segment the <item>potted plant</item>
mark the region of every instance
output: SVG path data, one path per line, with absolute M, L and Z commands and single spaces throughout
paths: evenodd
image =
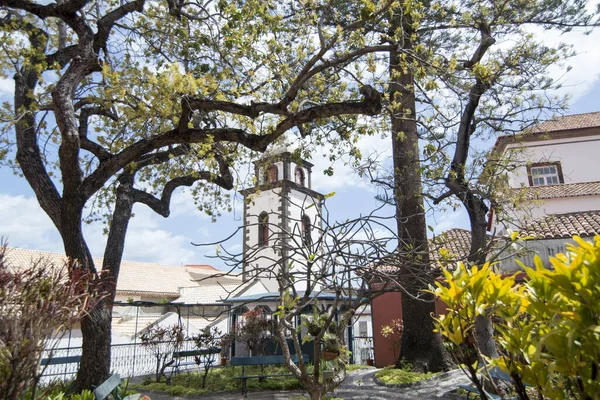
M 336 359 L 340 353 L 340 347 L 341 345 L 338 338 L 334 334 L 326 333 L 323 337 L 323 347 L 322 356 L 324 360 L 329 361 Z

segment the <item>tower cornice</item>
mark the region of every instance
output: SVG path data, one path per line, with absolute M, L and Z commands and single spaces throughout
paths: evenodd
M 325 196 L 322 194 L 306 187 L 289 180 L 280 180 L 276 182 L 260 185 L 255 187 L 241 190 L 238 192 L 245 197 L 260 191 L 272 190 L 278 188 L 282 189 L 282 191 L 294 189 L 295 190 L 310 196 L 317 200 L 323 200 Z

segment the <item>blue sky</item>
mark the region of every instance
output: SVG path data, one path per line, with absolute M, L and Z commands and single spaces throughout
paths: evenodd
M 165 220 L 141 204 L 134 207 L 135 216 L 129 226 L 124 259 L 161 263 L 169 265 L 196 264 L 211 264 L 218 268 L 225 268 L 220 261 L 208 259 L 205 254 L 214 253 L 214 248 L 191 246 L 191 242 L 206 243 L 230 236 L 242 223 L 242 200 L 240 195 L 236 195 L 234 212 L 224 214 L 213 224 L 207 216 L 195 209 L 189 196 L 180 191 L 174 196 L 171 216 Z M 62 241 L 48 218 L 40 208 L 31 189 L 23 178 L 14 175 L 10 168 L 0 167 L 0 236 L 8 238 L 9 246 L 48 251 L 63 252 Z M 569 62 L 573 68 L 565 78 L 565 85 L 561 92 L 572 97 L 570 113 L 580 113 L 600 111 L 600 50 L 597 45 L 600 41 L 600 29 L 587 36 L 574 32 L 560 36 L 545 35 L 548 40 L 559 40 L 574 44 L 579 55 Z M 323 176 L 322 171 L 330 165 L 326 158 L 317 153 L 311 161 L 315 164 L 312 180 L 314 189 L 323 193 L 335 191 L 336 195 L 327 201 L 333 219 L 351 218 L 370 211 L 378 205 L 374 198 L 376 191 L 354 175 L 351 169 L 340 164 L 334 165 L 335 173 L 333 177 Z M 455 227 L 468 228 L 468 220 L 463 210 L 441 213 L 429 218 L 428 224 L 434 227 L 437 233 Z M 105 242 L 101 224 L 93 224 L 85 227 L 86 238 L 94 256 L 102 256 Z M 387 140 L 374 137 L 363 140 L 364 154 L 370 150 L 385 151 L 390 145 Z M 12 97 L 12 83 L 8 80 L 0 78 L 0 100 L 7 101 Z M 240 251 L 242 247 L 241 234 L 227 243 L 230 251 Z M 483 144 L 491 148 L 493 142 Z

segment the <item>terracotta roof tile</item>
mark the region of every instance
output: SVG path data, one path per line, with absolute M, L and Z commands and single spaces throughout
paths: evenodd
M 594 136 L 600 134 L 600 112 L 594 112 L 593 113 L 566 115 L 568 116 L 559 116 L 542 122 L 515 135 L 507 135 L 498 137 L 491 153 L 499 154 L 503 152 L 508 144 L 543 140 L 567 138 L 583 136 Z
M 548 215 L 544 217 L 527 224 L 527 228 L 519 232 L 528 236 L 533 236 L 539 239 L 554 239 L 569 238 L 575 235 L 586 237 L 593 236 L 600 233 L 600 209 L 593 211 L 586 211 L 561 214 L 556 214 Z
M 559 198 L 585 196 L 596 195 L 600 195 L 600 181 L 595 181 L 593 182 L 588 182 L 565 184 L 521 188 L 513 189 L 520 192 L 525 195 L 526 199 L 531 200 L 537 200 Z
M 593 113 L 578 114 L 555 117 L 549 120 L 542 122 L 529 130 L 527 130 L 527 133 L 539 133 L 548 132 L 569 130 L 599 127 L 600 125 L 600 112 L 591 112 Z
M 444 232 L 430 240 L 430 258 L 436 261 L 442 258 L 441 253 L 442 248 L 448 252 L 445 256 L 446 259 L 458 261 L 466 259 L 470 253 L 471 239 L 471 232 L 467 230 L 455 228 Z
M 470 231 L 464 229 L 454 228 L 440 234 L 429 240 L 430 259 L 433 265 L 440 267 L 439 261 L 442 257 L 442 250 L 447 251 L 443 257 L 445 261 L 451 264 L 460 261 L 465 261 L 469 254 L 471 243 L 471 235 Z M 392 273 L 398 270 L 398 265 L 382 265 L 376 268 L 380 273 Z

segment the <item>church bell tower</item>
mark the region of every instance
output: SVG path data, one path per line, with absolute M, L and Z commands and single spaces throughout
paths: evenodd
M 255 186 L 239 192 L 244 196 L 244 221 L 243 244 L 244 259 L 243 274 L 245 281 L 256 278 L 260 279 L 271 292 L 279 292 L 282 275 L 282 271 L 288 271 L 296 290 L 305 290 L 313 278 L 307 268 L 308 262 L 306 257 L 314 251 L 314 241 L 320 232 L 321 224 L 321 203 L 324 196 L 311 189 L 311 180 L 312 164 L 293 156 L 284 145 L 276 145 L 255 162 Z

